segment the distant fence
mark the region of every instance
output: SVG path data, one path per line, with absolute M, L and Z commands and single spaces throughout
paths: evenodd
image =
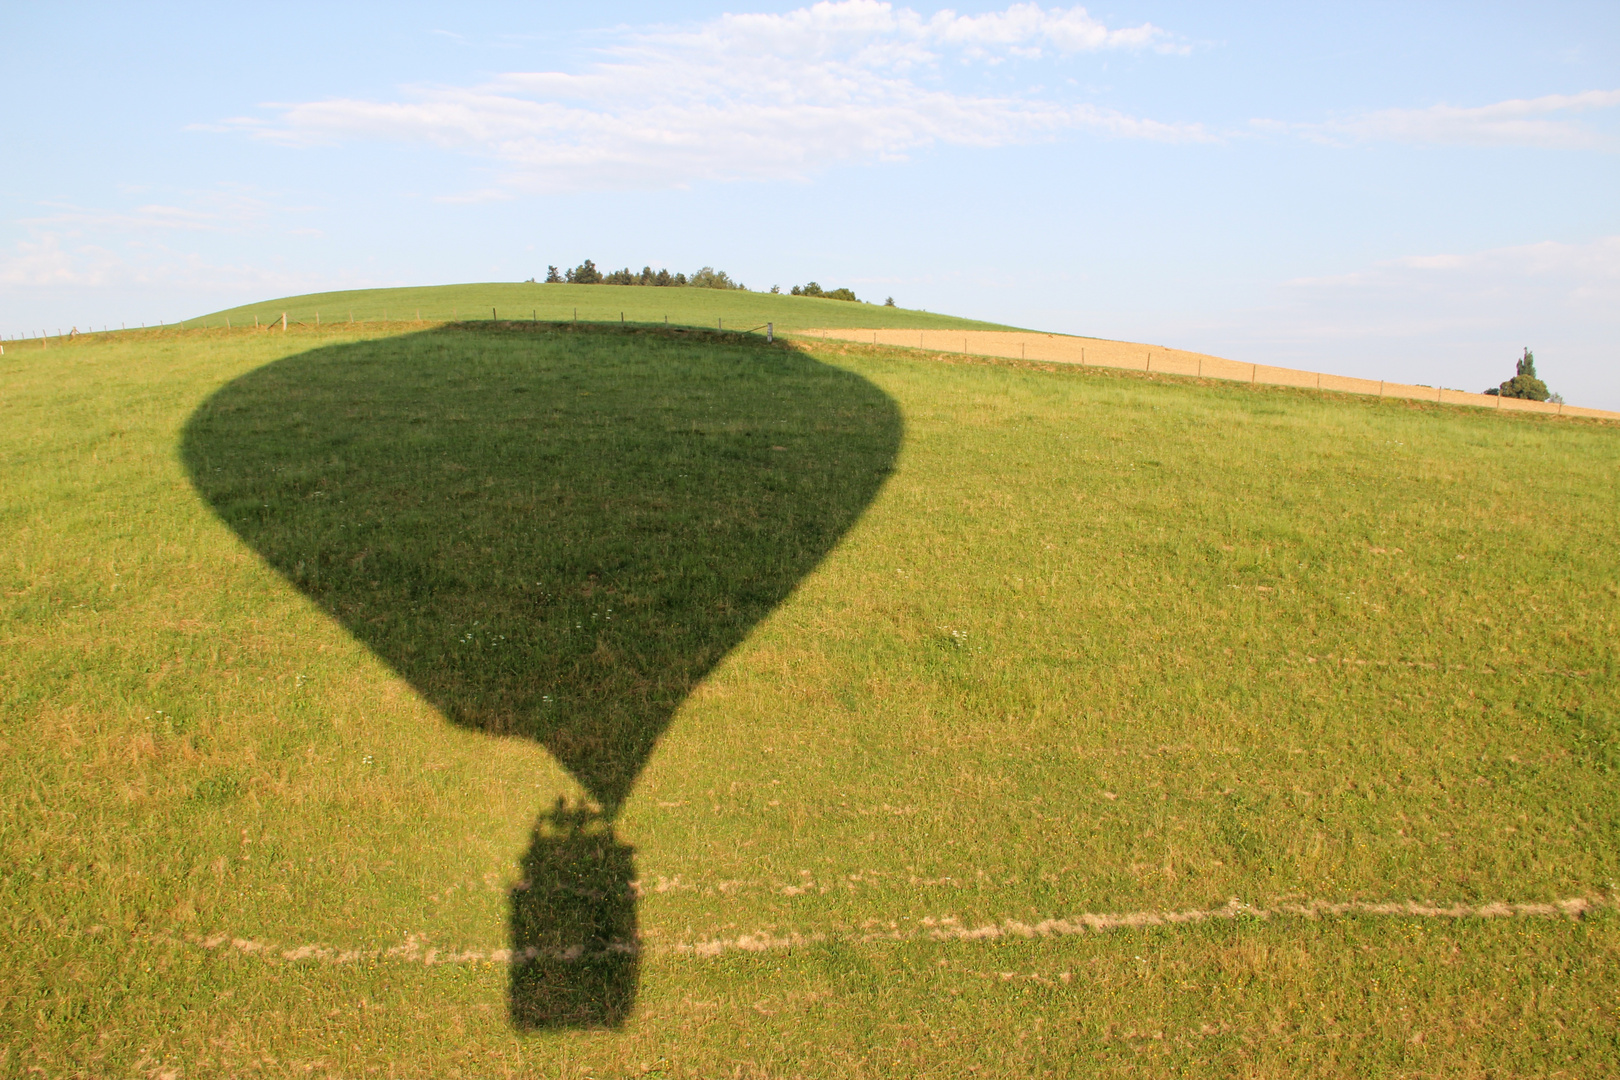
M 1481 407 L 1489 409 L 1620 420 L 1620 412 L 1511 398 L 1447 389 L 1348 377 L 1231 360 L 1206 354 L 1145 344 L 1038 333 L 988 331 L 816 328 L 796 332 L 796 336 L 981 356 L 1101 367 L 1365 395 Z

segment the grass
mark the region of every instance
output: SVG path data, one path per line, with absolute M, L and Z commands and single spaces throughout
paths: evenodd
M 890 350 L 642 328 L 468 325 L 263 334 L 190 331 L 95 339 L 0 357 L 2 715 L 0 769 L 0 1063 L 49 1075 L 756 1076 L 962 1075 L 1597 1075 L 1620 1055 L 1620 806 L 1615 654 L 1620 443 L 1612 426 L 1276 389 L 932 358 Z M 1529 903 L 1574 898 L 1598 902 L 1582 919 L 1256 914 L 1319 902 Z M 1016 926 L 1088 913 L 1218 909 L 1237 897 L 1236 917 L 1023 938 Z
M 445 321 L 494 318 L 507 320 L 568 321 L 664 325 L 762 331 L 769 322 L 781 333 L 814 327 L 1007 329 L 997 324 L 872 304 L 756 292 L 675 287 L 618 286 L 518 283 L 484 283 L 462 285 L 342 291 L 291 297 L 229 309 L 186 321 L 184 327 L 240 327 L 277 322 L 285 311 L 290 322 L 331 324 L 388 321 Z

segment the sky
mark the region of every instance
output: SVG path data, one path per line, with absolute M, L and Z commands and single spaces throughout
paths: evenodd
M 1541 376 L 1570 402 L 1620 410 L 1620 4 L 1606 3 L 959 3 L 598 2 L 593 4 L 1 4 L 0 335 L 171 321 L 251 301 L 315 290 L 543 278 L 548 266 L 720 268 L 756 290 L 815 281 L 875 300 L 1050 331 L 1151 342 L 1268 364 L 1476 390 L 1508 378 L 1523 347 L 1533 348 Z

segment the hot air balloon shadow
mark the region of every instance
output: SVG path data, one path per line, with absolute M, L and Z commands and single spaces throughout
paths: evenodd
M 870 381 L 783 344 L 746 336 L 657 330 L 454 324 L 417 334 L 323 346 L 264 366 L 228 383 L 196 410 L 183 430 L 182 455 L 196 489 L 230 528 L 455 723 L 495 735 L 536 739 L 574 775 L 590 799 L 542 809 L 510 897 L 510 1017 L 519 1029 L 621 1026 L 633 1007 L 640 979 L 634 853 L 614 832 L 614 821 L 670 719 L 692 688 L 831 551 L 876 496 L 901 446 L 897 406 Z

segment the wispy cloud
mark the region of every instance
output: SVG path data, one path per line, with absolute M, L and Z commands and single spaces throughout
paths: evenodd
M 0 284 L 14 286 L 105 285 L 116 271 L 117 261 L 107 249 L 94 245 L 81 245 L 75 250 L 64 249 L 59 235 L 47 234 L 31 240 L 18 241 L 10 254 L 0 255 Z
M 580 72 L 512 72 L 469 87 L 413 86 L 396 101 L 336 99 L 272 106 L 273 118 L 239 118 L 224 125 L 295 146 L 372 139 L 424 144 L 467 152 L 496 162 L 497 181 L 484 193 L 600 187 L 671 187 L 704 180 L 801 179 L 834 164 L 902 159 L 912 151 L 935 144 L 988 147 L 1041 139 L 1077 129 L 1112 137 L 1177 141 L 1209 139 L 1197 124 L 1167 123 L 1034 93 L 985 95 L 952 91 L 939 76 L 946 61 L 970 64 L 1114 50 L 1184 52 L 1186 47 L 1156 25 L 1109 27 L 1079 7 L 1046 9 L 1032 2 L 973 17 L 946 11 L 928 16 L 874 0 L 840 0 L 778 14 L 729 14 L 691 29 L 647 29 L 630 32 Z
M 165 192 L 166 200 L 121 207 L 92 207 L 60 202 L 45 202 L 34 215 L 14 220 L 28 234 L 0 252 L 0 285 L 33 290 L 63 287 L 94 289 L 125 286 L 172 287 L 199 294 L 282 288 L 295 280 L 280 271 L 239 261 L 233 255 L 245 237 L 321 235 L 307 220 L 311 207 L 282 204 L 270 194 L 236 185 L 221 185 L 213 189 Z
M 1296 303 L 1317 308 L 1328 306 L 1361 309 L 1374 300 L 1386 310 L 1406 312 L 1404 321 L 1437 329 L 1452 325 L 1512 325 L 1528 307 L 1578 312 L 1620 325 L 1620 236 L 1608 236 L 1582 245 L 1549 241 L 1462 254 L 1448 253 L 1412 256 L 1380 263 L 1351 274 L 1291 280 L 1283 287 Z M 1336 335 L 1387 332 L 1357 316 L 1345 325 L 1327 329 Z
M 1526 346 L 1535 349 L 1543 377 L 1573 403 L 1620 410 L 1620 277 L 1620 234 L 1579 243 L 1543 242 L 1474 251 L 1415 255 L 1374 263 L 1349 273 L 1296 279 L 1279 284 L 1268 305 L 1182 321 L 1175 333 L 1207 350 L 1259 362 L 1373 378 L 1479 390 L 1511 375 L 1513 358 Z M 1156 321 L 1161 336 L 1177 318 Z
M 200 253 L 157 243 L 127 244 L 115 249 L 100 244 L 75 242 L 70 238 L 48 232 L 17 242 L 9 253 L 0 253 L 0 286 L 26 290 L 65 287 L 86 290 L 135 287 L 156 287 L 204 296 L 228 294 L 261 294 L 295 291 L 310 284 L 310 275 L 288 273 L 278 268 L 240 261 L 221 261 Z
M 1334 144 L 1382 141 L 1417 144 L 1530 147 L 1564 149 L 1616 148 L 1616 140 L 1569 116 L 1583 111 L 1620 107 L 1620 90 L 1591 90 L 1580 93 L 1547 95 L 1530 99 L 1513 99 L 1476 107 L 1461 107 L 1443 104 L 1422 108 L 1397 108 L 1373 111 L 1325 122 L 1299 123 L 1259 120 L 1251 122 L 1259 130 L 1291 133 Z
M 40 203 L 41 214 L 17 219 L 17 223 L 35 229 L 147 232 L 154 231 L 210 232 L 233 233 L 262 227 L 275 217 L 284 217 L 305 208 L 283 206 L 248 191 L 226 188 L 218 190 L 186 193 L 183 204 L 152 203 L 121 209 L 87 207 L 61 202 Z

